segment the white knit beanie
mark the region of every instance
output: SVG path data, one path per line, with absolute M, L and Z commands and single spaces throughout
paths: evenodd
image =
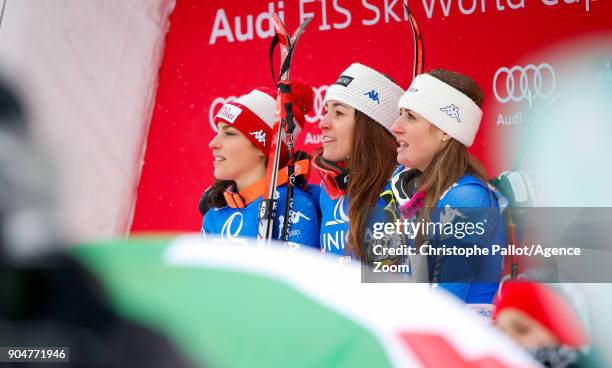
M 331 100 L 338 101 L 356 109 L 365 114 L 377 122 L 390 131 L 390 128 L 398 114 L 397 111 L 397 104 L 403 93 L 403 89 L 384 75 L 364 65 L 358 63 L 354 63 L 347 68 L 333 85 L 328 88 L 324 99 L 324 103 Z
M 481 109 L 467 96 L 458 90 L 436 78 L 428 74 L 421 74 L 416 77 L 399 101 L 399 108 L 409 109 L 415 112 L 467 147 L 472 145 L 480 124 L 483 113 Z

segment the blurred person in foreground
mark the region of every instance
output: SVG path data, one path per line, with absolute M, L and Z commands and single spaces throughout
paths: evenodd
M 610 282 L 612 278 L 609 265 L 612 255 L 609 236 L 612 202 L 612 191 L 610 191 L 612 148 L 610 144 L 612 106 L 612 40 L 609 34 L 584 36 L 531 56 L 532 59 L 546 59 L 557 75 L 550 98 L 534 100 L 521 110 L 526 118 L 516 136 L 518 145 L 507 145 L 507 158 L 517 158 L 520 168 L 534 179 L 537 200 L 533 207 L 549 208 L 544 212 L 536 212 L 527 219 L 539 243 L 549 247 L 581 247 L 581 256 L 551 258 L 555 263 L 557 278 L 565 284 L 505 282 L 497 299 L 496 323 L 522 346 L 530 350 L 540 362 L 549 367 L 589 367 L 610 366 L 601 361 L 600 353 L 610 361 L 611 330 L 608 315 L 611 303 Z M 592 320 L 590 325 L 586 324 L 585 308 L 576 308 L 576 296 L 566 292 L 577 283 L 584 294 Z M 541 281 L 546 277 L 522 271 L 529 279 Z M 500 143 L 508 140 L 507 135 L 500 135 Z
M 575 289 L 563 284 L 547 284 L 525 281 L 504 283 L 496 300 L 495 324 L 506 334 L 518 344 L 524 348 L 539 362 L 546 367 L 562 368 L 579 367 L 606 367 L 604 361 L 594 346 L 587 330 L 588 323 L 585 309 L 580 307 L 576 301 L 580 299 Z
M 79 262 L 62 249 L 65 245 L 53 215 L 55 208 L 53 184 L 53 171 L 29 134 L 24 109 L 14 93 L 0 80 L 0 347 L 68 347 L 70 365 L 77 367 L 189 367 L 193 365 L 165 338 L 145 327 L 124 319 L 113 309 L 100 284 Z M 29 367 L 28 363 L 20 362 L 19 367 Z M 30 363 L 34 367 L 40 367 L 41 363 Z

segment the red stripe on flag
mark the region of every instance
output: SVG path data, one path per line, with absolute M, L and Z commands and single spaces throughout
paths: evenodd
M 425 367 L 442 367 L 465 368 L 510 368 L 510 366 L 501 363 L 496 357 L 486 356 L 473 360 L 468 360 L 457 351 L 443 336 L 430 334 L 416 333 L 407 333 L 403 332 L 399 334 L 401 340 Z

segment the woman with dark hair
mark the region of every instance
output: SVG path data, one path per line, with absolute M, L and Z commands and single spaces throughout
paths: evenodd
M 402 201 L 401 212 L 403 217 L 423 224 L 419 232 L 412 235 L 420 252 L 427 254 L 429 281 L 446 289 L 470 305 L 482 315 L 491 316 L 491 304 L 500 280 L 502 265 L 502 257 L 500 253 L 492 254 L 491 244 L 506 245 L 506 234 L 502 211 L 508 202 L 493 188 L 487 184 L 488 178 L 484 166 L 467 151 L 473 142 L 481 121 L 483 93 L 479 87 L 471 78 L 454 72 L 439 69 L 416 77 L 399 102 L 400 114 L 391 129 L 397 140 L 397 162 L 411 169 L 404 170 L 405 179 L 400 179 L 397 187 L 413 188 L 409 201 Z M 467 258 L 459 249 L 476 246 L 480 249 L 486 249 L 489 255 L 476 254 Z M 450 251 L 439 251 L 444 248 Z
M 221 107 L 215 118 L 219 133 L 208 143 L 214 157 L 214 174 L 216 181 L 206 194 L 207 210 L 204 215 L 202 229 L 203 234 L 219 234 L 223 239 L 235 242 L 246 242 L 246 237 L 257 237 L 259 223 L 258 213 L 264 190 L 268 153 L 273 137 L 272 127 L 274 122 L 276 102 L 275 91 L 259 88 Z M 289 223 L 289 242 L 319 248 L 318 214 L 311 197 L 297 186 L 294 191 L 293 206 Z M 297 123 L 294 135 L 298 135 L 304 122 L 304 114 L 308 113 L 312 107 L 313 96 L 312 87 L 302 82 L 291 82 L 293 110 Z M 273 238 L 279 239 L 284 218 L 288 174 L 286 167 L 279 172 L 276 195 L 279 199 L 274 223 Z M 299 183 L 305 184 L 310 168 L 310 162 L 308 158 L 296 161 L 295 172 Z M 280 165 L 286 165 L 286 153 Z M 286 152 L 287 148 L 284 143 L 282 149 Z
M 323 134 L 323 147 L 312 160 L 324 180 L 319 201 L 322 213 L 321 230 L 321 250 L 349 259 L 353 256 L 369 263 L 376 261 L 398 261 L 377 258 L 371 251 L 372 229 L 373 222 L 394 221 L 397 212 L 389 180 L 396 167 L 395 158 L 397 145 L 389 129 L 396 115 L 396 107 L 403 90 L 386 76 L 364 65 L 355 63 L 345 70 L 334 84 L 328 89 L 324 100 L 326 113 L 318 124 Z

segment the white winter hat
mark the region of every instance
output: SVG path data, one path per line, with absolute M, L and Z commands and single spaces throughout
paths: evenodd
M 481 109 L 466 95 L 451 86 L 428 74 L 420 74 L 413 81 L 408 89 L 399 100 L 399 108 L 409 109 L 415 112 L 467 147 L 472 145 L 483 114 Z
M 377 122 L 390 131 L 390 128 L 397 116 L 397 104 L 403 93 L 403 89 L 384 75 L 364 65 L 358 63 L 354 63 L 347 68 L 333 85 L 328 88 L 324 99 L 324 103 L 331 100 L 335 100 L 348 105 L 365 114 Z

